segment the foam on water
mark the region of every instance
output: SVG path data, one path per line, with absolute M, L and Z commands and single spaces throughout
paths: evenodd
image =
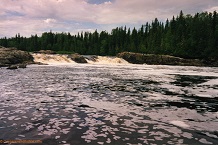
M 41 63 L 54 65 L 57 64 L 75 64 L 75 62 L 71 60 L 71 59 L 66 56 L 68 55 L 51 54 L 53 55 L 47 54 L 32 54 L 33 58 L 34 56 L 34 60 L 35 62 L 39 62 Z
M 64 66 L 54 66 L 50 65 L 44 66 L 33 65 L 26 68 L 13 71 L 3 68 L 1 69 L 0 82 L 0 139 L 7 139 L 13 138 L 24 139 L 42 139 L 45 144 L 59 144 L 63 143 L 70 144 L 85 144 L 89 143 L 94 144 L 157 144 L 197 144 L 202 145 L 210 142 L 214 144 L 218 144 L 217 128 L 217 95 L 218 95 L 216 83 L 210 83 L 218 77 L 217 68 L 206 68 L 175 66 L 165 66 L 137 65 L 77 64 Z M 204 85 L 204 82 L 209 82 L 209 85 Z
M 87 62 L 91 64 L 130 64 L 128 62 L 121 58 L 115 57 L 101 56 L 97 56 L 97 60 L 96 58 L 95 61 L 89 60 L 87 58 Z
M 189 126 L 189 125 L 182 121 L 176 120 L 172 120 L 174 121 L 170 121 L 170 123 L 176 126 L 178 126 L 184 128 L 188 128 Z
M 210 80 L 206 82 L 201 84 L 202 85 L 210 85 L 210 86 L 214 85 L 218 85 L 218 79 L 212 79 L 214 80 Z

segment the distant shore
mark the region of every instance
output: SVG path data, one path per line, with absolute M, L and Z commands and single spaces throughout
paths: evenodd
M 141 64 L 158 65 L 171 65 L 188 66 L 205 66 L 214 67 L 218 67 L 218 61 L 208 60 L 192 59 L 186 59 L 178 57 L 167 55 L 148 54 L 137 53 L 129 52 L 128 52 L 124 52 L 120 53 L 116 56 L 122 58 L 130 63 L 137 64 Z
M 106 57 L 97 56 L 87 57 L 83 55 L 81 55 L 77 53 L 69 54 L 70 53 L 64 54 L 57 54 L 57 52 L 50 50 L 42 50 L 38 52 L 31 53 L 24 51 L 19 50 L 15 48 L 7 48 L 1 47 L 0 50 L 0 67 L 8 67 L 13 66 L 12 68 L 16 67 L 14 65 L 20 66 L 22 64 L 46 64 L 44 62 L 46 58 L 48 62 L 52 60 L 56 62 L 65 60 L 65 62 L 70 63 L 74 62 L 75 63 L 83 63 L 103 61 L 109 63 L 118 63 L 116 64 L 123 63 L 139 64 L 158 65 L 168 65 L 189 66 L 199 66 L 218 67 L 218 61 L 216 60 L 208 60 L 190 59 L 186 59 L 172 56 L 168 55 L 145 54 L 140 53 L 126 52 L 118 53 L 116 57 L 111 58 L 113 57 L 105 56 Z M 34 57 L 38 59 L 34 61 Z M 41 55 L 35 55 L 38 54 L 43 54 L 43 56 Z M 40 57 L 44 57 L 45 58 L 40 58 Z M 45 57 L 48 56 L 50 57 Z M 40 60 L 42 61 L 37 61 Z

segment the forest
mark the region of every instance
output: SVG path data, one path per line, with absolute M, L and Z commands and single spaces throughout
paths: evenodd
M 110 33 L 106 31 L 98 32 L 96 29 L 95 32 L 81 32 L 76 35 L 73 35 L 69 33 L 62 33 L 44 32 L 41 36 L 33 35 L 28 38 L 19 35 L 18 33 L 15 37 L 9 38 L 0 38 L 0 45 L 6 47 L 15 47 L 22 50 L 33 52 L 41 50 L 53 50 L 62 53 L 77 53 L 85 55 L 105 55 L 114 56 L 118 53 L 126 51 L 150 54 L 160 54 L 171 55 L 186 58 L 211 59 L 218 60 L 218 16 L 216 11 L 212 12 L 204 12 L 193 15 L 187 14 L 185 16 L 181 10 L 179 15 L 171 19 L 167 19 L 166 22 L 162 22 L 155 18 L 152 22 L 148 22 L 137 29 L 135 28 L 131 29 L 124 26 L 113 29 Z

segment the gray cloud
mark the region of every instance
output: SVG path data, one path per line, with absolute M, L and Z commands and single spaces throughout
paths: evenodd
M 171 19 L 173 15 L 177 15 L 182 9 L 184 13 L 187 13 L 193 14 L 197 12 L 218 10 L 218 1 L 216 0 L 145 0 L 115 0 L 111 1 L 107 0 L 103 0 L 95 4 L 95 0 L 34 0 L 1 0 L 0 11 L 0 37 L 7 36 L 13 36 L 17 33 L 21 33 L 21 35 L 29 36 L 36 33 L 40 34 L 44 31 L 54 30 L 59 31 L 67 31 L 75 33 L 79 30 L 89 30 L 91 31 L 97 29 L 103 30 L 105 29 L 107 30 L 113 26 L 128 25 L 134 25 L 138 26 L 157 17 L 159 19 L 164 21 L 168 18 Z M 90 23 L 95 25 L 88 26 Z

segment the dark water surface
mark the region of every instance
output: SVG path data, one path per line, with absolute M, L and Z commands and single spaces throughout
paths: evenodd
M 45 66 L 30 66 L 26 69 L 8 70 L 4 68 L 0 68 L 0 139 L 9 140 L 24 140 L 29 139 L 38 140 L 42 140 L 43 144 L 70 144 L 74 145 L 81 144 L 110 144 L 114 145 L 129 144 L 175 145 L 186 144 L 196 145 L 207 144 L 218 144 L 218 68 L 212 68 L 189 67 L 169 66 L 127 65 L 111 65 L 71 64 L 73 65 Z

